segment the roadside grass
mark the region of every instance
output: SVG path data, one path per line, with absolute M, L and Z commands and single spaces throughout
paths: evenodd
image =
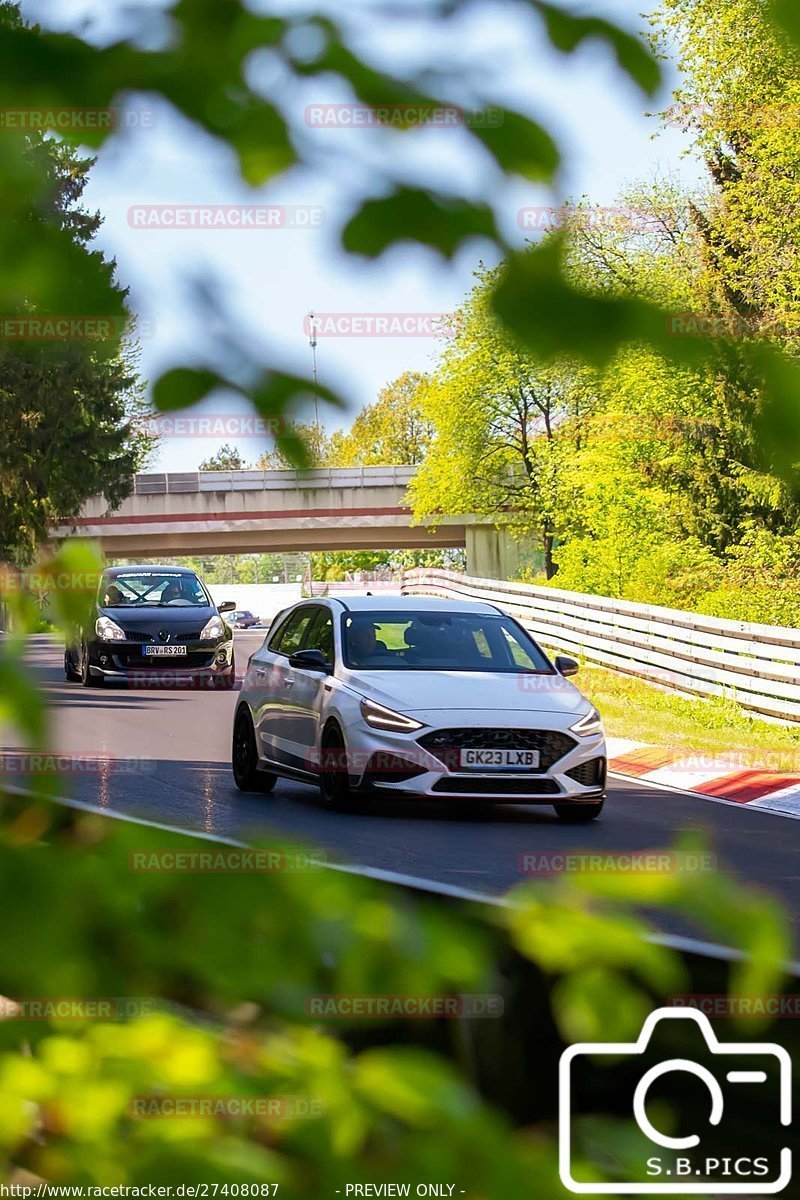
M 608 735 L 654 744 L 674 750 L 736 756 L 736 764 L 775 771 L 800 772 L 800 726 L 786 726 L 761 720 L 748 714 L 732 700 L 691 698 L 585 662 L 575 682 L 600 711 Z

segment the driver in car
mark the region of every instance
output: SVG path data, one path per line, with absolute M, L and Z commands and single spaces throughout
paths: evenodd
M 385 643 L 377 639 L 376 626 L 373 621 L 354 621 L 348 632 L 348 649 L 354 666 L 366 665 L 377 655 L 388 652 Z
M 108 588 L 102 604 L 108 607 L 116 607 L 125 604 L 125 598 L 118 586 L 112 584 Z
M 180 585 L 178 581 L 174 580 L 167 585 L 161 597 L 161 603 L 168 604 L 175 600 L 182 599 L 182 594 Z

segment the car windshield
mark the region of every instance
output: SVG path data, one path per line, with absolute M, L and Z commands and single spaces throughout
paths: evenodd
M 103 576 L 99 596 L 100 604 L 105 607 L 174 607 L 209 606 L 211 602 L 201 582 L 196 575 L 155 570 L 151 572 L 135 571 Z
M 367 614 L 347 613 L 342 618 L 344 661 L 349 668 L 379 670 L 426 670 L 553 674 L 554 670 L 537 644 L 509 618 L 487 614 L 432 612 L 376 612 Z

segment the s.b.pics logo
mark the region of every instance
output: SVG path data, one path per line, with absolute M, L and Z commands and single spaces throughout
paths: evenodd
M 772 1043 L 720 1043 L 707 1017 L 694 1009 L 663 1008 L 648 1016 L 636 1043 L 581 1043 L 568 1048 L 561 1057 L 559 1069 L 560 1104 L 559 1167 L 561 1182 L 570 1192 L 586 1195 L 632 1194 L 741 1195 L 776 1194 L 790 1183 L 793 1153 L 786 1144 L 791 1120 L 791 1060 L 785 1048 Z M 612 1098 L 613 1109 L 634 1118 L 641 1140 L 628 1145 L 624 1172 L 608 1170 L 606 1179 L 598 1179 L 598 1163 L 587 1164 L 580 1150 L 579 1114 L 589 1114 L 599 1098 Z

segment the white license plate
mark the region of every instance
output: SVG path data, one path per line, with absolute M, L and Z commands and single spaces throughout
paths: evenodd
M 531 770 L 538 769 L 540 762 L 540 752 L 535 750 L 511 749 L 475 749 L 465 748 L 460 751 L 460 767 L 475 770 Z
M 184 645 L 175 645 L 171 646 L 165 645 L 148 645 L 143 646 L 143 652 L 145 656 L 185 656 L 188 648 Z

